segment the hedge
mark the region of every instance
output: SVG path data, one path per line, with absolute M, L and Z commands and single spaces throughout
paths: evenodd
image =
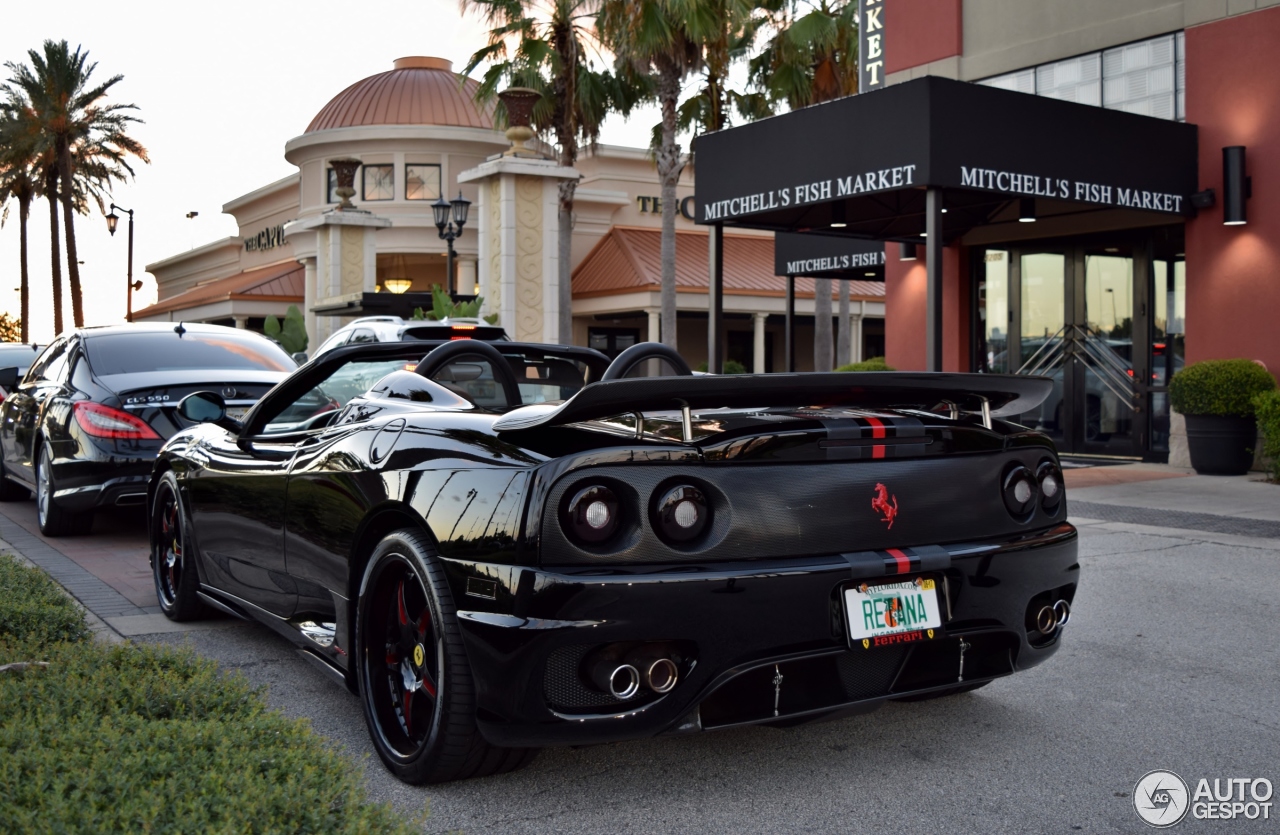
M 11 554 L 0 554 L 0 636 L 9 636 L 21 640 L 33 639 L 40 642 L 81 641 L 89 636 L 82 613 L 76 605 L 44 572 L 20 563 Z
M 179 832 L 310 833 L 409 832 L 408 826 L 386 806 L 365 803 L 361 771 L 312 732 L 304 720 L 291 720 L 266 707 L 260 692 L 239 675 L 227 675 L 189 650 L 128 644 L 109 646 L 87 640 L 85 630 L 49 639 L 66 622 L 61 610 L 68 601 L 43 573 L 0 556 L 0 573 L 7 588 L 26 595 L 22 631 L 0 631 L 0 666 L 20 661 L 43 661 L 49 666 L 0 673 L 0 832 Z
M 1280 391 L 1274 390 L 1258 395 L 1254 400 L 1257 423 L 1263 437 L 1262 453 L 1270 468 L 1272 479 L 1280 483 Z
M 1187 366 L 1171 379 L 1169 392 L 1171 406 L 1182 415 L 1205 415 L 1249 417 L 1254 415 L 1254 398 L 1260 394 L 1276 389 L 1276 381 L 1264 367 L 1247 359 L 1206 360 Z
M 841 372 L 853 372 L 872 371 L 876 372 L 891 371 L 896 370 L 888 365 L 884 356 L 869 358 L 860 362 L 848 364 L 835 369 Z

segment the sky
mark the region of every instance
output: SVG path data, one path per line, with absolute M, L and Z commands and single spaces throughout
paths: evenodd
M 98 66 L 93 79 L 125 76 L 112 90 L 112 102 L 137 104 L 144 123 L 132 133 L 150 151 L 150 165 L 136 165 L 137 180 L 117 187 L 111 199 L 135 212 L 134 276 L 144 287 L 134 294 L 134 310 L 155 302 L 156 286 L 145 265 L 238 232 L 231 216 L 220 213 L 222 204 L 296 171 L 283 157 L 285 142 L 303 132 L 314 115 L 338 92 L 361 78 L 391 69 L 394 58 L 411 55 L 444 56 L 460 71 L 472 52 L 484 45 L 486 28 L 476 15 L 462 16 L 457 0 L 378 0 L 362 4 L 324 0 L 298 2 L 223 0 L 217 4 L 160 2 L 109 3 L 62 0 L 54 6 L 31 2 L 6 4 L 5 25 L 0 27 L 0 62 L 27 61 L 27 49 L 39 49 L 46 38 L 83 46 Z M 123 322 L 126 304 L 127 216 L 123 216 L 113 239 L 96 207 L 75 222 L 87 325 Z M 48 206 L 44 201 L 33 204 L 29 226 L 30 312 L 31 339 L 45 343 L 54 336 Z M 0 311 L 19 314 L 19 237 L 16 203 L 0 233 Z M 624 120 L 615 116 L 604 127 L 601 142 L 644 147 L 659 114 L 649 107 Z M 64 260 L 64 322 L 72 323 Z

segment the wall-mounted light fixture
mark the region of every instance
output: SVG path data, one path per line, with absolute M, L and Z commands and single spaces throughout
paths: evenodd
M 1247 224 L 1247 201 L 1251 194 L 1251 178 L 1246 175 L 1246 146 L 1230 146 L 1223 148 L 1223 224 L 1234 226 Z
M 912 261 L 917 260 L 917 245 L 913 243 L 899 243 L 899 261 Z
M 1021 198 L 1019 201 L 1019 214 L 1018 221 L 1024 223 L 1034 223 L 1037 219 L 1035 211 L 1035 203 L 1034 198 Z
M 830 224 L 830 228 L 843 228 L 847 227 L 845 206 L 842 202 L 832 204 L 832 220 Z

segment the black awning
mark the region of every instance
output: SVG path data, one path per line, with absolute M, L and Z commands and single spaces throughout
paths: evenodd
M 924 232 L 925 188 L 946 189 L 944 236 L 952 239 L 980 225 L 1016 219 L 1025 197 L 1041 217 L 1103 211 L 1116 213 L 1117 227 L 1174 221 L 1191 212 L 1190 197 L 1197 189 L 1197 131 L 1196 126 L 935 77 L 925 77 L 697 138 L 697 222 L 782 230 L 810 231 L 908 241 Z
M 799 275 L 811 277 L 874 280 L 884 280 L 885 246 L 882 242 L 812 233 L 795 233 L 777 232 L 775 236 L 775 275 Z

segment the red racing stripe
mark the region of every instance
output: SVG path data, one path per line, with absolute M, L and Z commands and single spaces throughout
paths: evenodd
M 872 437 L 875 439 L 882 439 L 886 438 L 886 430 L 885 425 L 879 418 L 864 415 L 864 419 L 869 423 L 872 430 Z
M 909 572 L 910 568 L 910 558 L 902 550 L 896 549 L 887 549 L 887 553 L 894 558 L 897 568 L 897 573 L 902 574 Z

